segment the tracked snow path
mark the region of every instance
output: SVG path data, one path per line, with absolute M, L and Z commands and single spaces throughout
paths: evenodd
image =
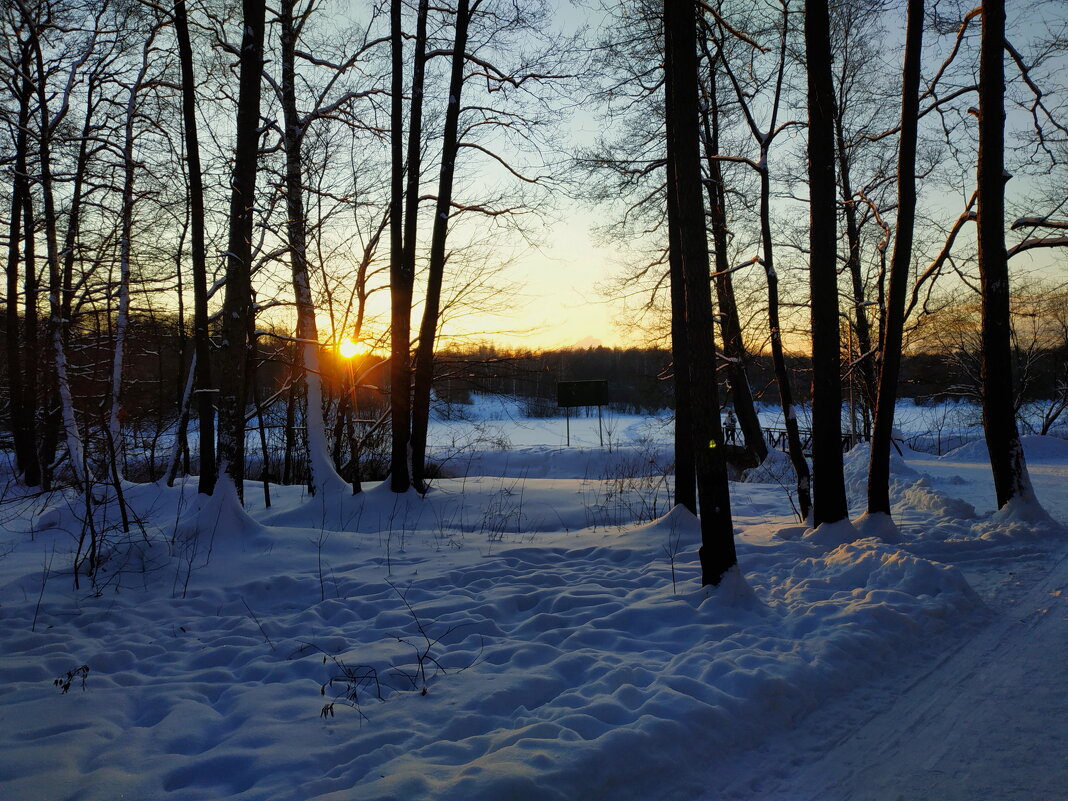
M 935 661 L 905 676 L 873 677 L 869 683 L 799 722 L 793 730 L 771 738 L 760 748 L 738 755 L 718 755 L 705 769 L 702 787 L 715 789 L 690 796 L 705 801 L 963 801 L 1063 801 L 1068 798 L 1068 688 L 1068 549 L 1062 548 L 1046 562 L 1048 572 L 1019 597 L 1005 601 L 988 624 L 973 635 L 964 635 Z
M 1002 801 L 1060 801 L 1068 796 L 1068 745 L 1065 720 L 1068 713 L 1065 666 L 1068 655 L 1068 559 L 1063 552 L 1051 572 L 1010 609 L 907 687 L 891 706 L 837 743 L 821 758 L 788 777 L 773 797 L 803 801 L 855 801 L 859 787 L 869 801 L 903 801 L 995 799 Z

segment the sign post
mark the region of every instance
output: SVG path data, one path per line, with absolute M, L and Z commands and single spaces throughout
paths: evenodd
M 565 409 L 567 437 L 567 445 L 570 446 L 570 408 L 577 407 L 594 406 L 598 407 L 598 423 L 600 443 L 603 447 L 603 436 L 601 407 L 608 403 L 608 381 L 603 380 L 590 380 L 558 382 L 557 386 L 558 406 Z

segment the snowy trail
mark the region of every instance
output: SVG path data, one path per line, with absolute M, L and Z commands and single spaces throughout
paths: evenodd
M 1068 796 L 1068 743 L 1065 738 L 1066 695 L 1064 666 L 1068 650 L 1068 557 L 1063 552 L 1052 571 L 1017 603 L 901 693 L 896 702 L 787 781 L 774 797 L 804 801 L 853 801 L 860 787 L 869 801 L 902 801 L 994 799 L 1001 801 L 1060 801 Z
M 886 681 L 878 681 L 803 721 L 793 733 L 772 739 L 756 752 L 744 755 L 720 776 L 725 792 L 706 795 L 706 800 L 774 799 L 782 801 L 1060 801 L 1068 799 L 1068 696 L 1065 689 L 1065 666 L 1068 648 L 1068 550 L 1062 549 L 1047 574 L 973 636 L 967 637 L 929 669 L 914 677 L 896 697 Z

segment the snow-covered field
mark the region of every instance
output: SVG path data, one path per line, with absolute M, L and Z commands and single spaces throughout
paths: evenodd
M 992 485 L 981 441 L 941 456 L 906 449 L 892 461 L 899 543 L 866 538 L 840 544 L 798 526 L 783 482 L 731 484 L 741 570 L 713 591 L 698 587 L 696 519 L 670 505 L 670 428 L 665 420 L 609 415 L 572 419 L 569 448 L 563 419 L 523 420 L 513 408 L 482 405 L 465 420 L 436 423 L 432 449 L 445 474 L 424 498 L 373 486 L 357 497 L 308 498 L 299 488 L 273 487 L 269 510 L 254 482 L 247 485 L 248 515 L 197 499 L 195 482 L 126 487 L 140 526 L 123 536 L 113 516 L 100 524 L 116 544 L 96 585 L 74 589 L 70 568 L 83 517 L 76 497 L 5 498 L 0 564 L 0 800 L 145 799 L 540 801 L 582 799 L 1063 800 L 1068 798 L 1068 717 L 1063 686 L 1068 627 L 1065 599 L 1068 507 L 1068 440 L 1027 437 L 1029 463 L 1039 499 L 1053 519 L 994 513 Z M 851 498 L 862 500 L 866 456 L 862 447 L 846 458 Z

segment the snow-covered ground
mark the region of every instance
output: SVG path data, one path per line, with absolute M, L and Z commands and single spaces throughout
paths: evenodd
M 907 448 L 893 462 L 895 512 L 901 542 L 865 539 L 839 544 L 795 524 L 785 480 L 731 484 L 740 568 L 715 591 L 699 588 L 696 520 L 671 504 L 669 422 L 617 415 L 572 418 L 569 448 L 563 419 L 524 420 L 515 406 L 480 404 L 463 420 L 436 423 L 431 444 L 444 473 L 424 498 L 373 486 L 357 497 L 308 498 L 297 488 L 273 487 L 269 510 L 256 484 L 247 485 L 248 517 L 212 501 L 200 508 L 194 483 L 127 486 L 127 498 L 140 525 L 121 535 L 114 515 L 97 522 L 113 545 L 96 584 L 74 588 L 70 569 L 84 515 L 76 497 L 5 498 L 0 574 L 0 799 L 270 799 L 274 801 L 649 799 L 1063 800 L 1068 797 L 1068 718 L 1063 688 L 1068 622 L 1065 600 L 1068 506 L 1068 440 L 1028 437 L 1025 444 L 1037 494 L 1052 521 L 1019 511 L 997 514 L 982 442 L 939 457 Z M 862 499 L 866 454 L 860 448 L 846 459 L 851 499 Z

